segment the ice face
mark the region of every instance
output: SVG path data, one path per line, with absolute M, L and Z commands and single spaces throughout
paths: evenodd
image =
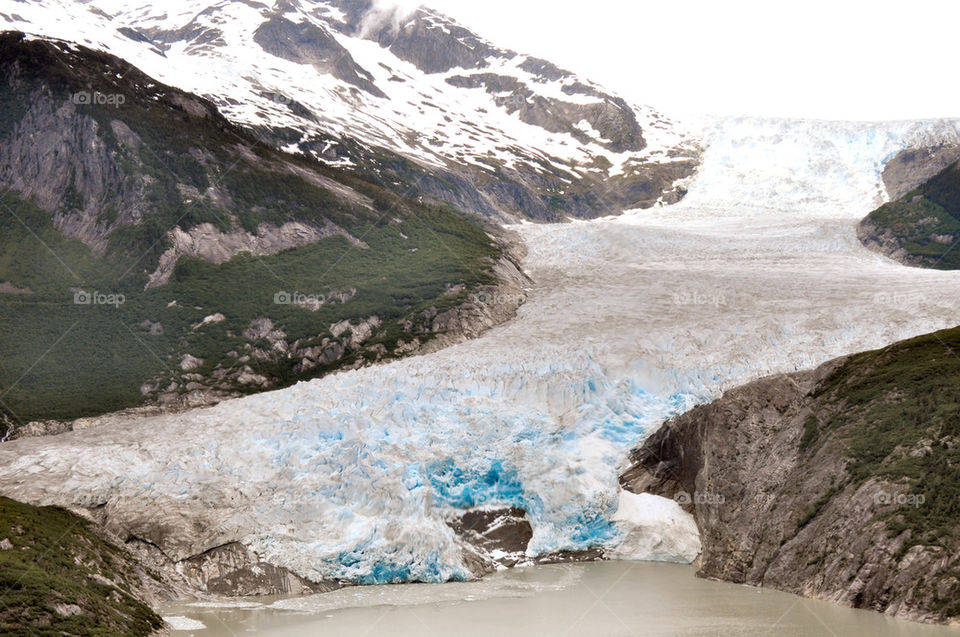
M 860 123 L 743 118 L 719 120 L 702 126 L 707 155 L 690 192 L 681 205 L 688 208 L 705 208 L 725 216 L 778 211 L 815 218 L 861 217 L 884 202 L 887 197 L 878 176 L 884 164 L 905 146 L 926 146 L 941 142 L 960 143 L 956 121 L 948 120 L 864 124 Z
M 877 203 L 881 162 L 915 137 L 953 134 L 952 123 L 869 125 L 734 121 L 714 129 L 701 174 L 685 204 L 598 221 L 517 227 L 530 247 L 525 266 L 535 282 L 516 319 L 473 340 L 430 355 L 345 373 L 183 414 L 120 423 L 44 439 L 0 444 L 0 492 L 26 501 L 74 506 L 104 505 L 112 524 L 160 543 L 169 556 L 184 557 L 229 541 L 242 541 L 268 560 L 309 577 L 340 577 L 367 583 L 413 580 L 437 581 L 469 577 L 455 538 L 443 519 L 450 511 L 466 507 L 514 505 L 527 509 L 534 528 L 531 553 L 602 545 L 633 557 L 689 560 L 689 526 L 661 506 L 622 508 L 617 478 L 630 449 L 667 417 L 754 377 L 813 366 L 830 358 L 956 324 L 959 274 L 902 267 L 859 246 L 853 224 Z M 651 543 L 643 528 L 665 540 Z

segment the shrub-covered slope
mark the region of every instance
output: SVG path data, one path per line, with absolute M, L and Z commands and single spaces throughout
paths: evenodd
M 956 245 L 960 238 L 960 163 L 954 163 L 930 179 L 901 197 L 882 206 L 873 212 L 861 222 L 858 234 L 864 243 L 906 264 L 923 267 L 950 270 L 960 268 L 960 252 Z
M 149 635 L 163 626 L 162 619 L 138 598 L 143 595 L 144 580 L 152 577 L 126 551 L 104 540 L 94 532 L 89 522 L 62 509 L 51 507 L 35 507 L 0 496 L 0 634 L 40 636 L 68 635 L 81 636 Z
M 0 408 L 6 428 L 39 419 L 66 419 L 150 403 L 193 404 L 284 385 L 340 368 L 403 355 L 436 337 L 457 338 L 502 319 L 510 310 L 475 302 L 511 268 L 501 242 L 454 209 L 405 198 L 353 174 L 280 152 L 227 122 L 209 102 L 152 80 L 118 58 L 67 43 L 24 38 L 20 33 L 0 35 L 0 321 Z

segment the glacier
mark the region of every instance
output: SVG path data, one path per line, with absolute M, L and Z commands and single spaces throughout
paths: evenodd
M 630 450 L 667 418 L 758 376 L 810 367 L 832 358 L 956 324 L 960 274 L 904 267 L 859 245 L 854 224 L 885 199 L 880 175 L 884 162 L 905 146 L 957 139 L 956 121 L 865 124 L 743 119 L 704 122 L 705 162 L 682 203 L 590 221 L 513 226 L 529 247 L 524 266 L 533 282 L 516 318 L 468 342 L 397 362 L 335 374 L 291 387 L 180 414 L 133 418 L 48 438 L 18 440 L 0 444 L 0 493 L 32 503 L 103 509 L 114 526 L 150 539 L 177 560 L 232 541 L 240 541 L 268 561 L 312 579 L 340 578 L 368 584 L 469 579 L 460 545 L 445 520 L 452 513 L 475 507 L 517 506 L 525 510 L 534 530 L 529 555 L 601 546 L 620 558 L 691 560 L 699 541 L 690 523 L 665 502 L 622 495 L 617 482 Z

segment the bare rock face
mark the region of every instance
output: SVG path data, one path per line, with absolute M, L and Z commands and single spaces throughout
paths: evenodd
M 844 392 L 863 375 L 885 369 L 872 352 L 838 359 L 811 371 L 768 377 L 727 392 L 721 398 L 668 421 L 633 454 L 633 465 L 620 477 L 624 489 L 671 497 L 695 515 L 703 547 L 699 576 L 768 587 L 915 620 L 943 623 L 958 616 L 960 545 L 956 540 L 957 522 L 938 544 L 914 541 L 924 531 L 906 509 L 923 501 L 901 480 L 889 477 L 891 468 L 863 474 L 863 458 L 851 459 L 860 432 L 887 425 L 851 416 Z M 921 458 L 940 442 L 905 439 L 884 464 L 912 455 Z
M 331 74 L 340 79 L 350 83 L 378 97 L 386 97 L 371 81 L 371 75 L 356 63 L 348 51 L 338 43 L 336 39 L 324 29 L 316 25 L 307 23 L 296 24 L 279 15 L 275 15 L 259 27 L 254 34 L 254 41 L 270 54 L 298 63 L 313 65 L 322 72 Z
M 944 143 L 935 146 L 905 149 L 892 158 L 884 168 L 882 176 L 888 195 L 891 200 L 899 199 L 918 186 L 960 159 L 960 144 L 951 144 Z
M 449 519 L 447 523 L 465 543 L 464 552 L 465 561 L 474 573 L 479 576 L 494 570 L 499 566 L 513 566 L 525 560 L 525 552 L 534 532 L 524 510 L 516 507 L 496 509 L 481 509 L 469 510 Z
M 125 542 L 126 548 L 134 553 L 141 561 L 157 571 L 183 595 L 203 597 L 212 596 L 224 596 L 235 597 L 277 595 L 301 595 L 328 592 L 340 588 L 342 583 L 329 581 L 311 582 L 283 568 L 263 561 L 253 552 L 238 542 L 234 542 L 214 547 L 202 553 L 179 559 L 168 556 L 150 541 L 131 535 Z
M 889 228 L 880 228 L 867 217 L 862 220 L 857 226 L 857 236 L 861 243 L 868 248 L 906 265 L 920 265 L 919 260 L 915 259 L 904 249 L 902 240 Z
M 157 269 L 150 276 L 146 288 L 158 287 L 168 282 L 180 257 L 184 256 L 198 258 L 217 264 L 224 263 L 243 251 L 255 255 L 271 255 L 289 249 L 308 245 L 332 236 L 343 236 L 360 248 L 368 247 L 341 228 L 328 220 L 324 225 L 301 222 L 288 222 L 279 226 L 267 223 L 259 224 L 256 235 L 237 228 L 225 233 L 210 223 L 203 223 L 185 230 L 176 225 L 168 234 L 171 245 L 161 256 Z
M 106 248 L 109 231 L 118 226 L 138 223 L 150 210 L 146 198 L 147 179 L 142 175 L 127 174 L 120 166 L 121 158 L 104 143 L 102 127 L 92 118 L 80 114 L 72 102 L 58 102 L 37 91 L 29 101 L 30 107 L 0 147 L 0 185 L 32 200 L 40 207 L 53 212 L 55 227 L 67 236 L 81 240 L 100 255 Z M 135 150 L 139 138 L 121 122 L 114 122 L 113 133 Z M 101 213 L 110 207 L 118 212 L 113 220 L 106 220 Z
M 447 519 L 447 525 L 455 532 L 462 542 L 464 562 L 475 576 L 480 577 L 496 570 L 521 565 L 596 561 L 604 559 L 605 551 L 599 547 L 575 551 L 564 551 L 535 555 L 527 555 L 527 548 L 533 536 L 533 530 L 525 510 L 517 507 L 479 508 L 458 512 Z

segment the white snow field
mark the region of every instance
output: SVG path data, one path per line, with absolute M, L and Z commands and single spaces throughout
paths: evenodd
M 150 537 L 174 558 L 238 539 L 272 562 L 311 578 L 339 577 L 366 583 L 412 580 L 437 581 L 469 577 L 456 538 L 443 520 L 453 509 L 513 504 L 527 510 L 535 531 L 529 553 L 603 545 L 621 558 L 691 560 L 700 547 L 695 531 L 667 503 L 633 497 L 621 512 L 617 478 L 630 450 L 667 417 L 761 375 L 805 368 L 844 354 L 960 323 L 960 273 L 907 268 L 861 248 L 854 235 L 855 223 L 884 199 L 879 175 L 883 162 L 905 145 L 958 137 L 954 122 L 864 125 L 729 119 L 707 127 L 705 165 L 683 204 L 595 221 L 516 227 L 530 247 L 525 267 L 535 282 L 516 319 L 476 339 L 432 354 L 349 372 L 187 413 L 119 423 L 47 438 L 0 444 L 0 493 L 28 502 L 83 507 L 103 505 L 113 523 Z
M 673 122 L 648 106 L 627 105 L 643 128 L 646 148 L 635 152 L 615 152 L 586 119 L 577 124 L 586 137 L 526 123 L 516 114 L 509 91 L 497 96 L 480 87 L 453 86 L 457 79 L 494 73 L 525 88 L 533 96 L 584 105 L 603 103 L 606 98 L 582 92 L 602 89 L 587 80 L 569 74 L 551 81 L 523 68 L 538 60 L 498 49 L 477 69 L 456 67 L 443 72 L 426 73 L 396 55 L 363 32 L 347 36 L 342 30 L 347 20 L 335 2 L 316 0 L 252 0 L 248 2 L 193 0 L 23 0 L 0 14 L 0 24 L 34 35 L 62 39 L 111 53 L 131 62 L 151 77 L 213 100 L 228 120 L 252 127 L 290 128 L 303 135 L 286 150 L 310 153 L 322 162 L 349 167 L 353 163 L 347 156 L 331 161 L 324 152 L 339 144 L 339 135 L 391 150 L 424 165 L 434 167 L 471 164 L 495 175 L 496 166 L 522 167 L 537 174 L 547 165 L 569 173 L 572 179 L 591 171 L 620 176 L 647 162 L 660 163 L 691 156 L 696 147 Z M 341 53 L 383 95 L 377 96 L 314 65 L 311 60 L 291 61 L 269 53 L 257 42 L 255 33 L 268 19 L 282 17 L 291 23 L 320 30 Z M 365 31 L 375 32 L 379 21 L 413 19 L 380 6 L 364 16 Z M 448 33 L 460 26 L 440 14 L 423 7 L 420 12 L 431 28 Z M 329 139 L 323 153 L 309 150 L 306 141 Z M 290 101 L 309 106 L 309 117 L 290 108 Z M 169 46 L 152 42 L 149 37 L 174 39 Z

